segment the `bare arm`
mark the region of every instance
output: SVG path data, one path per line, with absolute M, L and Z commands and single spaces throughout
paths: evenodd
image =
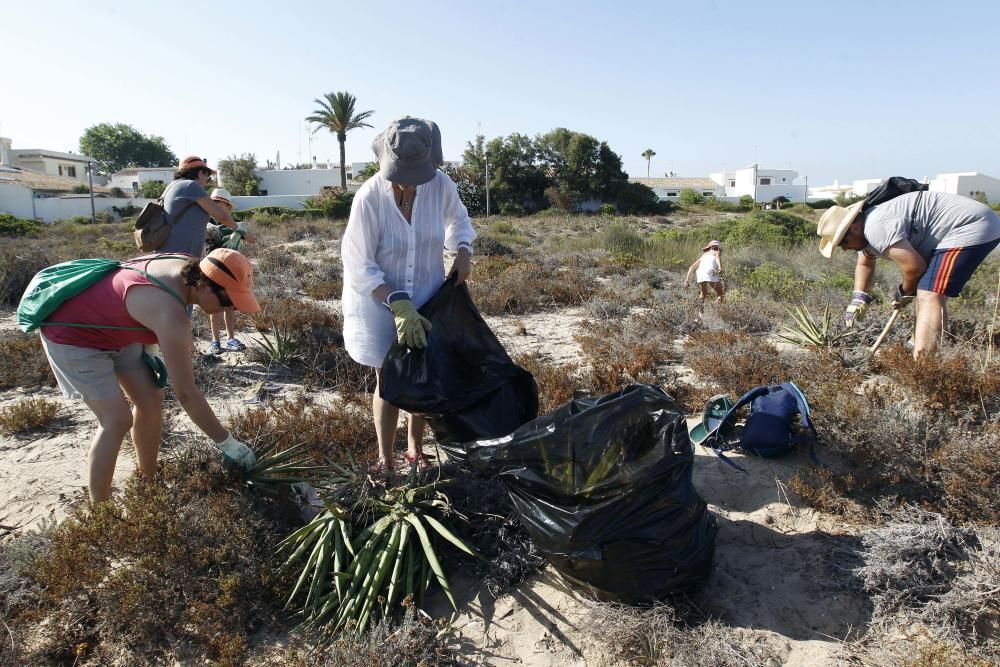
M 192 335 L 190 323 L 184 310 L 173 297 L 157 287 L 142 285 L 130 288 L 126 298 L 126 308 L 131 316 L 156 334 L 168 373 L 170 383 L 180 404 L 196 426 L 215 442 L 221 442 L 227 437 L 228 431 L 221 423 L 203 395 L 196 387 L 191 360 Z
M 685 282 L 689 282 L 692 274 L 696 269 L 700 263 L 701 259 L 699 258 L 690 266 L 685 279 Z
M 872 283 L 876 265 L 876 259 L 869 256 L 859 251 L 855 272 L 854 290 L 867 293 Z
M 907 240 L 902 240 L 887 248 L 886 255 L 900 267 L 902 274 L 901 292 L 905 295 L 916 294 L 917 286 L 927 267 L 927 263 L 924 259 Z

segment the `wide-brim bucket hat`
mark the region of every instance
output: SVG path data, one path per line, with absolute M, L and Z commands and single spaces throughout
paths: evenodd
M 722 245 L 721 241 L 717 240 L 712 240 L 703 248 L 703 252 L 713 248 L 717 248 L 720 250 L 722 249 Z
M 381 134 L 374 139 L 372 146 L 380 166 L 380 173 L 388 180 L 399 185 L 419 185 L 432 181 L 438 167 L 443 164 L 440 130 L 434 122 L 407 116 L 392 122 Z
M 224 188 L 215 188 L 212 192 L 210 196 L 212 200 L 224 202 L 232 207 L 233 206 L 232 197 L 228 190 Z
M 253 292 L 252 277 L 253 272 L 251 262 L 243 255 L 235 250 L 224 248 L 215 249 L 200 261 L 199 266 L 203 275 L 224 289 L 230 300 L 240 312 L 250 314 L 258 312 L 261 308 Z
M 832 257 L 833 252 L 841 243 L 850 225 L 861 211 L 864 204 L 863 200 L 846 207 L 832 206 L 824 212 L 817 226 L 817 235 L 821 237 L 819 243 L 819 252 L 826 258 Z

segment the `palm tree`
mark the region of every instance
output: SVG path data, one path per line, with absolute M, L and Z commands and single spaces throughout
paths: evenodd
M 335 134 L 339 143 L 340 153 L 341 186 L 346 189 L 346 175 L 345 152 L 346 135 L 349 130 L 373 126 L 364 122 L 373 114 L 373 110 L 355 113 L 356 98 L 347 91 L 333 93 L 326 93 L 323 100 L 318 98 L 313 101 L 320 106 L 306 120 L 317 125 L 313 133 L 325 128 Z
M 647 177 L 649 177 L 650 165 L 651 158 L 656 155 L 655 151 L 652 149 L 647 149 L 640 155 L 647 160 Z

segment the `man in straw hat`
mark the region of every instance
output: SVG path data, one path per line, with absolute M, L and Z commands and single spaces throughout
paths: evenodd
M 916 322 L 913 343 L 914 359 L 934 349 L 946 323 L 946 298 L 958 295 L 976 269 L 1000 242 L 1000 216 L 984 204 L 963 196 L 937 192 L 922 191 L 906 193 L 863 211 L 863 201 L 847 207 L 834 206 L 825 211 L 818 224 L 819 252 L 829 259 L 836 247 L 859 251 L 855 272 L 854 292 L 844 317 L 848 326 L 861 319 L 872 298 L 868 293 L 874 274 L 876 258 L 885 257 L 895 262 L 902 272 L 902 282 L 896 289 L 893 308 L 899 310 L 916 299 Z

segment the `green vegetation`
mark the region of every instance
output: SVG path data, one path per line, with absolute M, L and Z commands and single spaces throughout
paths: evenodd
M 225 183 L 228 190 L 233 196 L 258 196 L 259 177 L 254 173 L 257 167 L 255 155 L 249 153 L 238 156 L 234 155 L 219 161 L 218 166 L 221 182 Z
M 164 182 L 157 180 L 148 180 L 140 183 L 137 192 L 139 197 L 151 199 L 158 199 L 162 196 L 166 186 Z
M 79 144 L 81 154 L 95 158 L 100 172 L 109 175 L 128 167 L 169 167 L 179 165 L 178 157 L 169 149 L 162 136 L 146 135 L 129 125 L 123 124 L 100 123 L 86 129 L 80 139 Z
M 20 219 L 8 213 L 0 213 L 0 236 L 13 236 L 36 235 L 41 229 L 43 224 L 41 221 Z

